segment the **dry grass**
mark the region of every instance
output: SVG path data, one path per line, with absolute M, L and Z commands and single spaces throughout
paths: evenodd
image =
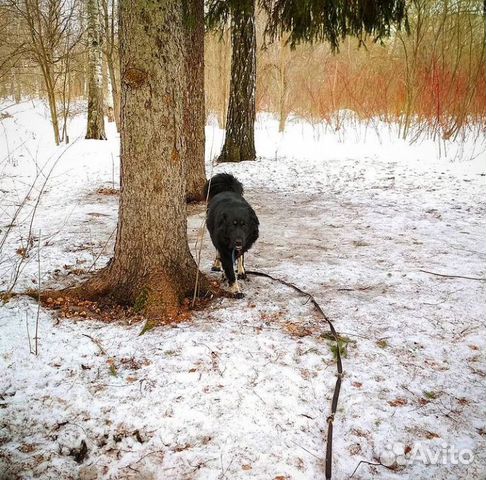
M 284 41 L 273 44 L 258 52 L 257 85 L 257 110 L 275 113 L 283 128 L 289 115 L 294 114 L 313 122 L 324 122 L 337 131 L 344 126 L 342 110 L 353 110 L 356 120 L 365 121 L 375 118 L 399 124 L 401 136 L 411 138 L 419 133 L 445 139 L 457 138 L 474 128 L 478 136 L 486 127 L 485 32 L 481 13 L 468 10 L 468 4 L 460 1 L 453 6 L 444 0 L 437 10 L 437 4 L 426 0 L 415 0 L 410 7 L 411 35 L 399 32 L 383 44 L 376 44 L 371 41 L 359 48 L 356 40 L 348 39 L 342 45 L 339 53 L 333 55 L 327 45 L 302 45 L 291 51 Z M 228 90 L 230 53 L 229 34 L 208 35 L 206 40 L 206 92 L 207 110 L 219 119 L 219 125 L 223 127 Z M 263 31 L 264 19 L 259 17 L 259 32 Z

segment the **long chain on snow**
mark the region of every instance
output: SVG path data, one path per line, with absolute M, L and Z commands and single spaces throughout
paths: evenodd
M 333 432 L 334 420 L 337 409 L 342 380 L 344 374 L 342 365 L 341 348 L 339 341 L 339 337 L 331 321 L 324 312 L 321 307 L 312 295 L 298 287 L 292 283 L 262 272 L 254 271 L 246 271 L 246 274 L 267 278 L 285 285 L 293 289 L 308 298 L 317 311 L 328 324 L 333 338 L 336 344 L 336 360 L 337 370 L 336 381 L 331 406 L 331 412 L 327 419 L 328 428 L 327 435 L 325 465 L 325 470 L 326 480 L 330 480 L 332 476 L 333 438 Z

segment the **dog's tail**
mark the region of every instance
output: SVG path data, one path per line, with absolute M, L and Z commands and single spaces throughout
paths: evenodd
M 204 195 L 209 201 L 216 195 L 220 193 L 228 191 L 237 193 L 243 196 L 243 186 L 233 175 L 226 173 L 221 173 L 214 176 L 206 182 L 204 189 Z

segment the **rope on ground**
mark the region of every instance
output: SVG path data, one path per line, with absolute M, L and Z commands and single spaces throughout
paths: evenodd
M 332 476 L 333 434 L 333 424 L 337 408 L 340 392 L 343 375 L 342 361 L 339 341 L 339 337 L 331 320 L 329 319 L 313 296 L 292 283 L 262 272 L 254 271 L 246 271 L 246 274 L 255 276 L 268 278 L 285 285 L 290 288 L 307 297 L 317 311 L 328 324 L 333 338 L 336 343 L 336 353 L 337 375 L 331 406 L 331 412 L 327 420 L 328 426 L 327 433 L 325 469 L 326 480 L 330 480 Z

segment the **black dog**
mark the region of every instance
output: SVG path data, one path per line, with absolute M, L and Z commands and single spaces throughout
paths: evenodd
M 259 221 L 253 209 L 243 197 L 243 186 L 233 175 L 225 173 L 220 173 L 209 180 L 205 187 L 205 194 L 208 199 L 207 226 L 212 242 L 218 252 L 212 268 L 213 271 L 221 271 L 221 266 L 229 283 L 230 290 L 238 299 L 243 297 L 235 275 L 234 266 L 235 261 L 238 261 L 238 278 L 246 278 L 244 267 L 244 253 L 250 249 L 259 236 Z

